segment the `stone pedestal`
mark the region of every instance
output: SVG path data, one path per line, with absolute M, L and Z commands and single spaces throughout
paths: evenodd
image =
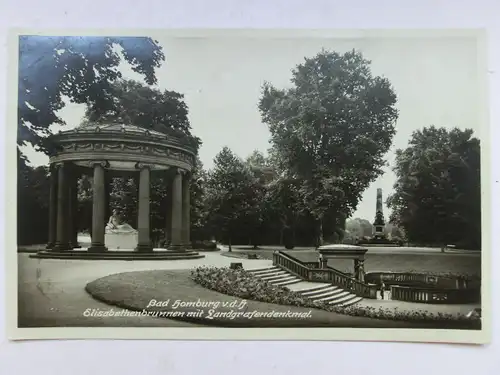
M 354 259 L 354 277 L 359 281 L 364 282 L 364 259 L 367 249 L 359 246 L 340 244 L 335 245 L 328 245 L 320 247 L 318 250 L 321 255 L 326 261 L 330 258 L 335 259 L 335 258 L 342 259 Z
M 130 233 L 105 233 L 105 246 L 109 249 L 136 249 L 138 246 L 138 232 L 132 232 Z

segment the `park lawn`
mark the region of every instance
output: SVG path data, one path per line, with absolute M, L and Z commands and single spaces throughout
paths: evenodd
M 178 312 L 179 316 L 168 316 L 169 319 L 174 319 L 201 324 L 222 327 L 339 327 L 362 328 L 441 328 L 432 322 L 418 323 L 374 319 L 363 317 L 355 317 L 314 309 L 300 307 L 279 305 L 254 301 L 247 301 L 244 310 L 220 306 L 214 310 L 221 313 L 226 313 L 230 311 L 284 312 L 311 313 L 308 318 L 274 318 L 262 317 L 250 319 L 243 317 L 237 317 L 232 319 L 228 317 L 215 317 L 210 320 L 208 310 L 213 308 L 203 308 L 203 315 L 195 317 L 185 315 L 200 310 L 195 307 L 173 307 L 174 301 L 191 302 L 209 302 L 230 303 L 236 300 L 239 304 L 243 300 L 207 289 L 197 284 L 191 279 L 189 270 L 153 270 L 113 274 L 88 283 L 85 290 L 96 299 L 110 305 L 134 311 L 141 311 L 147 307 L 151 300 L 163 301 L 170 300 L 169 306 L 163 307 L 153 307 L 146 309 L 151 312 Z
M 428 272 L 461 273 L 481 275 L 481 261 L 480 257 L 472 256 L 466 256 L 451 254 L 434 254 L 430 255 L 424 254 L 366 254 L 365 259 L 365 272 L 384 271 L 400 272 L 411 271 Z M 348 259 L 328 259 L 328 265 L 343 271 L 353 272 L 353 261 Z M 318 255 L 309 253 L 294 253 L 295 257 L 304 261 L 311 261 Z

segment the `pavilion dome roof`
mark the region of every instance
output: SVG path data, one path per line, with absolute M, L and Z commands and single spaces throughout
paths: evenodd
M 118 123 L 110 123 L 106 124 L 98 123 L 85 123 L 72 130 L 72 132 L 83 133 L 100 133 L 98 132 L 124 133 L 138 135 L 152 136 L 161 137 L 166 137 L 166 134 L 151 129 L 147 129 L 133 125 Z
M 174 129 L 166 129 L 170 134 L 166 134 L 160 131 L 114 121 L 104 122 L 87 122 L 73 129 L 59 132 L 52 135 L 51 163 L 72 162 L 83 167 L 88 166 L 89 161 L 98 160 L 105 160 L 111 170 L 136 171 L 137 162 L 149 165 L 154 169 L 163 170 L 175 167 L 190 171 L 195 162 L 196 150 L 188 136 L 181 134 Z

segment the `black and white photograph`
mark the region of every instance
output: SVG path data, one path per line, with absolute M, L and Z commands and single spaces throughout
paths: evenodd
M 12 339 L 77 338 L 203 338 L 207 335 L 248 339 L 288 338 L 479 343 L 489 341 L 489 239 L 484 234 L 489 224 L 487 93 L 482 33 L 474 31 L 427 32 L 354 30 L 339 32 L 214 30 L 127 32 L 121 35 L 97 33 L 52 35 L 43 32 L 12 35 L 10 118 L 18 125 L 11 158 L 12 199 L 7 207 L 13 214 L 8 227 L 17 250 L 8 255 L 9 332 Z

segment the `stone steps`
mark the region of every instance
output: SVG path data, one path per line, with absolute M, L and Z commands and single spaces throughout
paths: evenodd
M 267 268 L 255 269 L 246 270 L 255 276 L 274 285 L 279 286 L 292 285 L 289 289 L 304 296 L 311 300 L 325 302 L 331 305 L 346 307 L 357 303 L 361 301 L 363 297 L 359 297 L 352 293 L 334 285 L 326 283 L 316 283 L 304 281 L 298 277 L 293 275 L 275 266 Z M 300 289 L 293 288 L 293 284 L 300 284 Z
M 326 302 L 331 305 L 342 306 L 349 306 L 357 303 L 362 300 L 362 297 L 359 297 L 352 293 L 339 287 L 330 284 L 326 287 L 316 287 L 310 290 L 304 290 L 297 292 L 314 301 Z
M 270 268 L 248 270 L 246 271 L 251 273 L 255 276 L 274 285 L 279 286 L 284 286 L 293 284 L 298 283 L 302 281 L 301 279 L 285 271 L 284 271 L 277 267 L 272 267 Z
M 277 267 L 273 267 L 271 268 L 257 269 L 253 270 L 251 269 L 247 270 L 247 271 L 252 273 L 257 276 L 257 275 L 260 276 L 270 275 L 281 271 L 281 269 Z M 281 272 L 285 272 L 287 271 L 283 271 Z
M 298 291 L 297 292 L 305 296 L 311 297 L 323 294 L 326 292 L 328 293 L 329 291 L 339 289 L 339 288 L 334 286 L 330 284 L 326 284 L 323 286 L 310 289 L 305 289 Z
M 278 273 L 270 275 L 262 276 L 258 276 L 263 280 L 265 280 L 271 282 L 277 279 L 280 279 L 284 277 L 290 276 L 291 275 L 285 272 L 278 272 Z

